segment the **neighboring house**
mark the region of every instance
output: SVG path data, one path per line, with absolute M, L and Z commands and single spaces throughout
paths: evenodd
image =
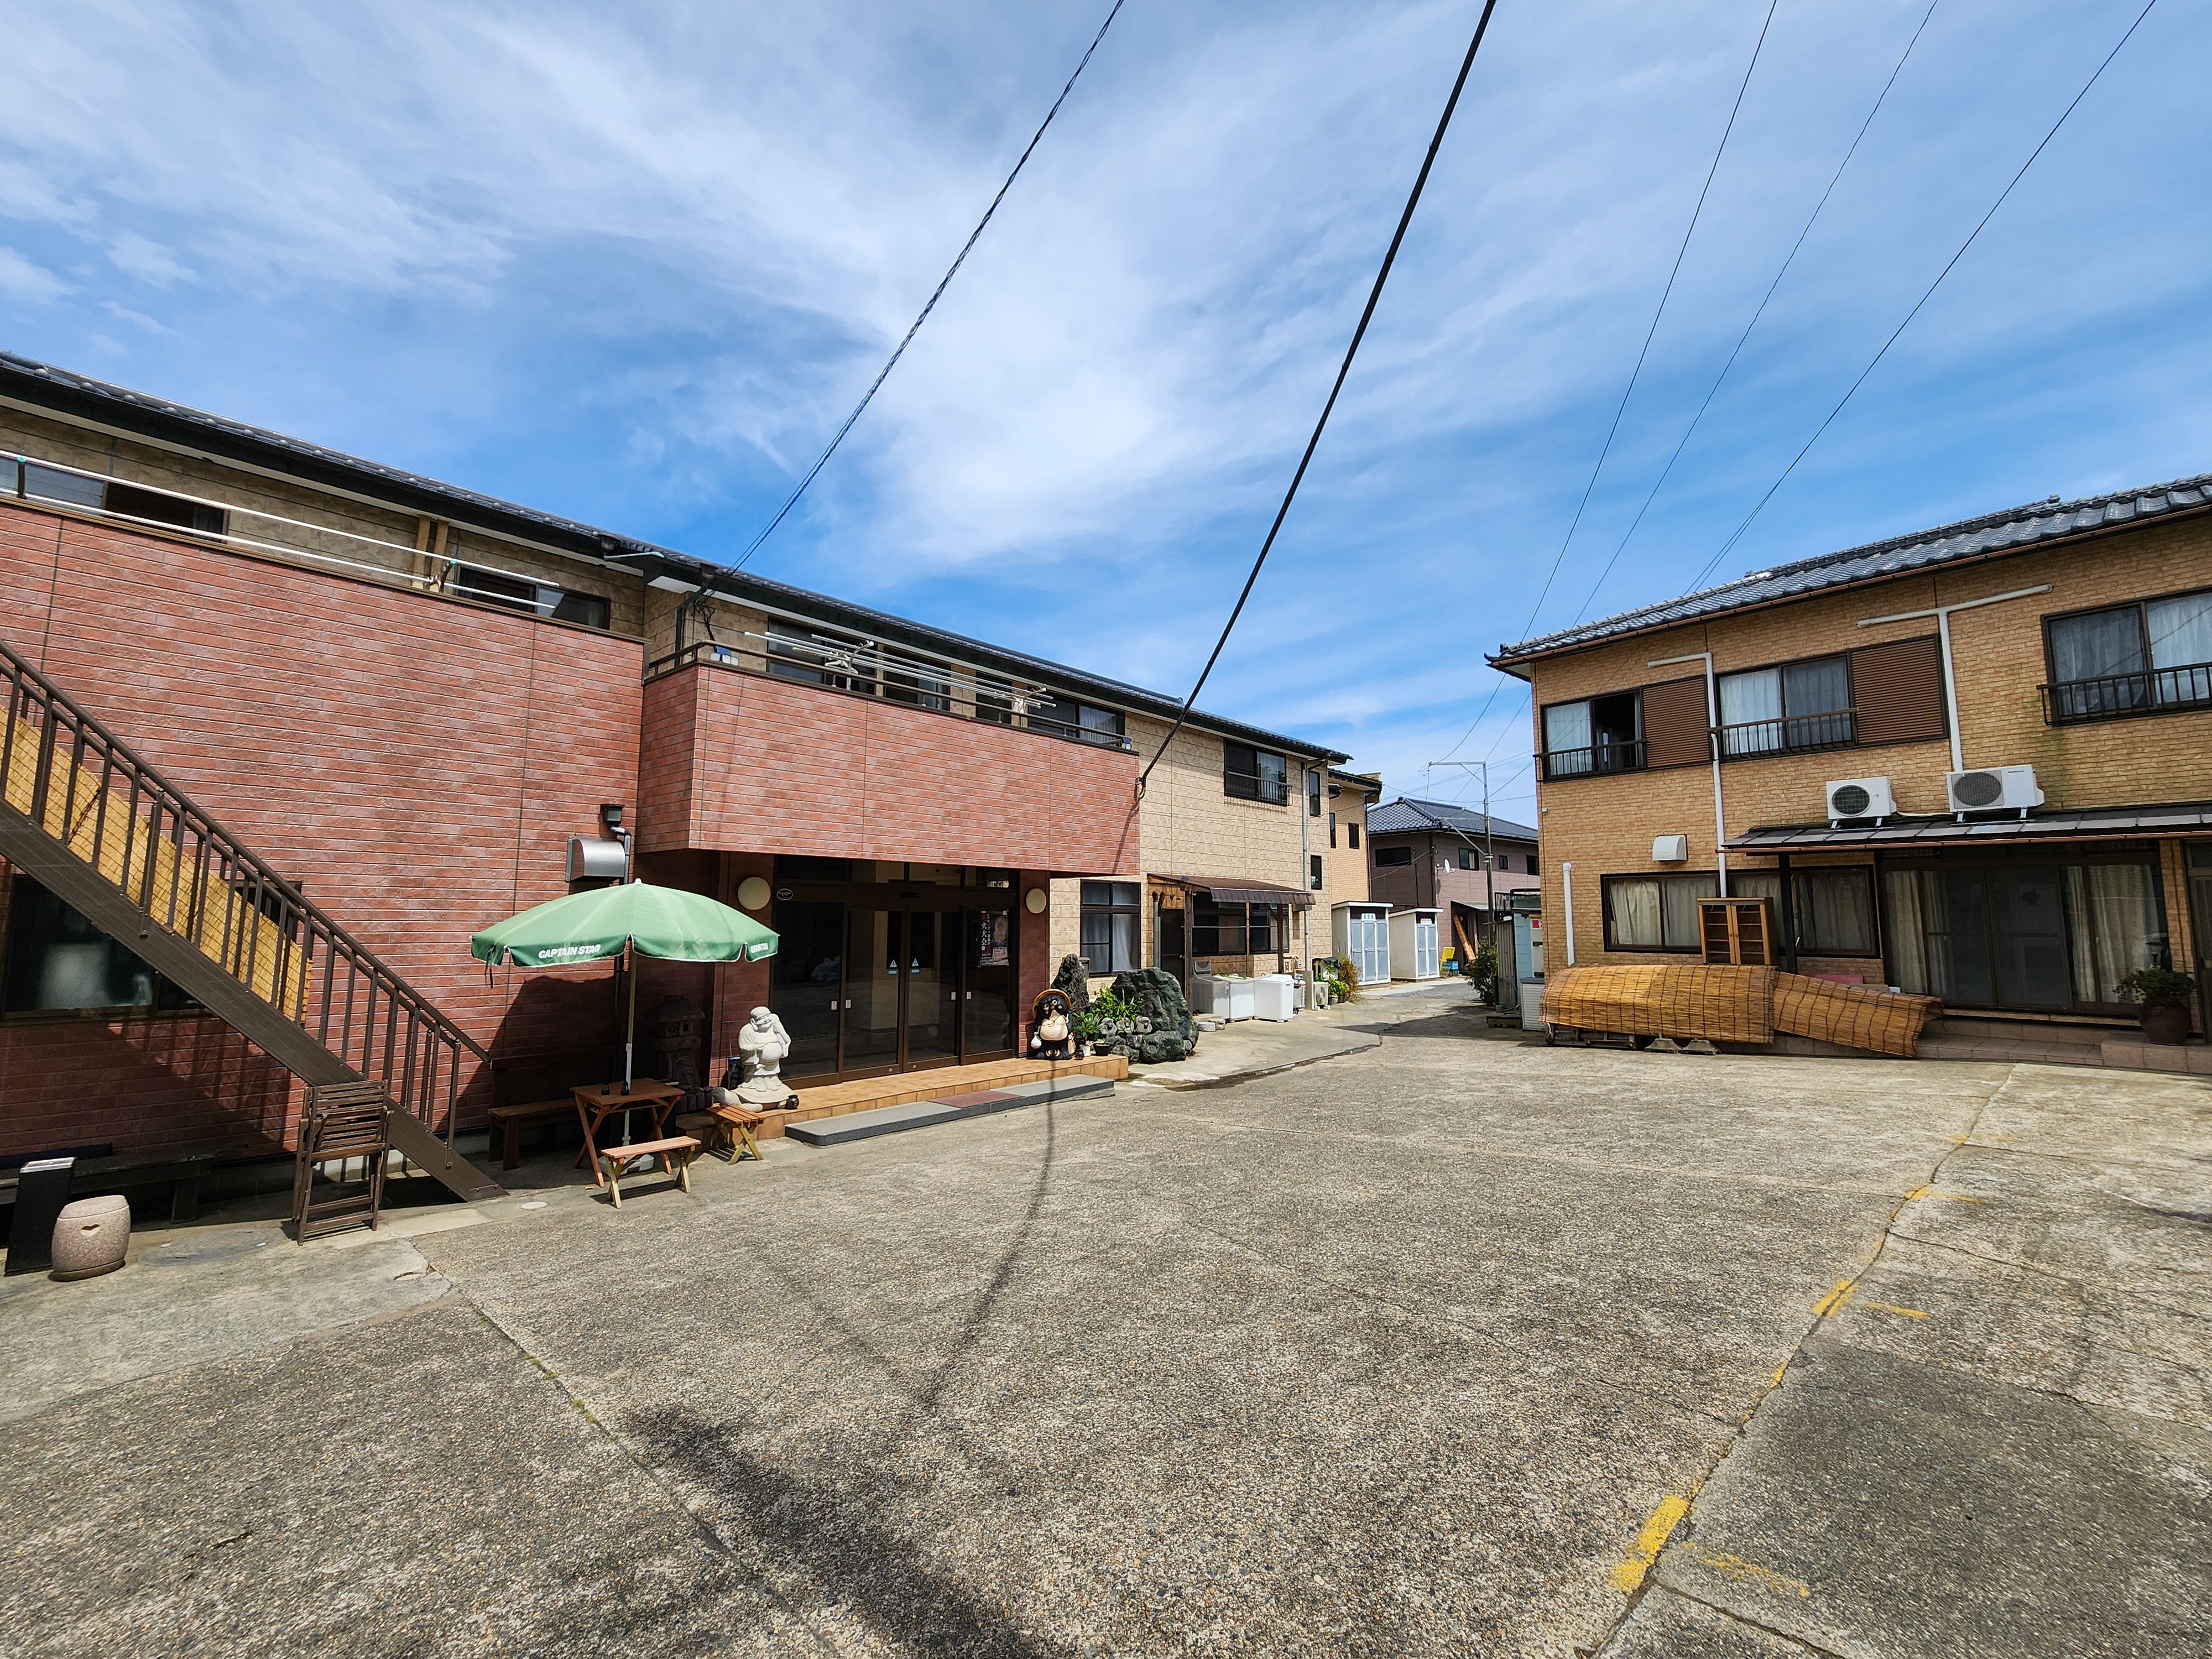
M 1492 663 L 1531 683 L 1538 749 L 1546 911 L 1557 962 L 1663 961 L 1697 951 L 1697 899 L 1722 890 L 1773 898 L 1786 963 L 1940 995 L 1952 1012 L 2060 1022 L 2133 1020 L 2118 981 L 2135 969 L 2170 963 L 2203 975 L 2212 900 L 2212 475 L 2082 500 L 2039 503 L 1764 570 L 1724 586 L 1501 648 Z
M 1328 775 L 1328 843 L 1333 854 L 1340 849 L 1343 855 L 1332 858 L 1328 866 L 1329 884 L 1324 903 L 1328 906 L 1368 901 L 1371 896 L 1364 828 L 1369 810 L 1379 800 L 1382 786 L 1379 775 L 1332 770 Z M 1315 954 L 1329 954 L 1324 948 Z
M 644 879 L 719 896 L 772 926 L 781 949 L 757 964 L 642 963 L 640 1013 L 675 995 L 696 1004 L 701 1066 L 729 1052 L 751 1006 L 775 1008 L 795 1042 L 783 1073 L 799 1085 L 1024 1053 L 1031 999 L 1085 936 L 1150 961 L 1181 952 L 1248 966 L 1303 957 L 1336 859 L 1326 848 L 1326 769 L 1346 759 L 1324 747 L 1195 713 L 1139 800 L 1138 782 L 1180 701 L 0 353 L 0 645 L 23 708 L 42 710 L 41 672 L 86 715 L 28 714 L 12 723 L 1 827 L 1 1154 L 75 1146 L 262 1155 L 289 1145 L 302 1101 L 298 1079 L 363 1069 L 426 1101 L 425 1119 L 481 1126 L 502 1067 L 579 1050 L 601 1076 L 617 1024 L 606 965 L 488 973 L 468 955 L 473 932 L 568 890 L 568 843 L 621 810 Z M 136 885 L 198 906 L 206 949 L 144 930 L 119 878 L 103 890 L 96 861 L 149 796 L 123 790 L 103 730 L 159 771 L 179 797 L 161 826 L 186 853 Z M 217 963 L 258 939 L 246 989 Z M 34 798 L 27 780 L 55 754 L 55 787 Z M 42 750 L 63 716 L 78 735 Z
M 1535 894 L 1540 888 L 1537 832 L 1534 829 L 1450 804 L 1404 798 L 1368 811 L 1371 896 L 1396 908 L 1438 908 L 1441 940 L 1465 955 L 1489 940 L 1498 915 L 1516 908 L 1514 894 Z
M 1095 982 L 1129 969 L 1156 966 L 1174 975 L 1188 992 L 1194 973 L 1251 975 L 1289 970 L 1328 951 L 1328 895 L 1334 869 L 1358 855 L 1329 849 L 1326 827 L 1327 777 L 1345 754 L 1194 712 L 1172 739 L 1138 800 L 1132 847 L 1138 868 L 1124 879 L 1060 880 L 1053 884 L 1050 949 L 1054 963 L 1071 953 L 1083 956 Z M 1152 693 L 1094 681 L 1085 695 L 1085 717 L 1129 744 L 1140 765 L 1161 751 L 1179 704 Z

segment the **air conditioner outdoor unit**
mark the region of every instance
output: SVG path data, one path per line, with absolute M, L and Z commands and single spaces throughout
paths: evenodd
M 2018 811 L 2024 818 L 2028 809 L 2043 805 L 2046 797 L 2036 786 L 2034 768 L 2026 765 L 1984 768 L 1947 774 L 1947 792 L 1951 811 L 1963 817 L 1966 813 L 1995 810 Z
M 1890 779 L 1885 776 L 1832 781 L 1826 783 L 1826 815 L 1832 824 L 1846 819 L 1886 819 L 1898 815 Z

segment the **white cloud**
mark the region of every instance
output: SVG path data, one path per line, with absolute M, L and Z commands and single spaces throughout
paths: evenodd
M 166 288 L 179 281 L 192 280 L 195 273 L 178 261 L 172 250 L 133 232 L 125 231 L 116 236 L 108 247 L 109 258 L 118 270 L 155 287 Z
M 10 247 L 0 244 L 0 292 L 15 300 L 34 304 L 54 301 L 72 291 L 71 286 Z

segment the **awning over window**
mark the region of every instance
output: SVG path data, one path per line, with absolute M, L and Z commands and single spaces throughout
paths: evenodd
M 1158 878 L 1206 896 L 1218 904 L 1286 905 L 1294 908 L 1309 908 L 1314 902 L 1310 893 L 1297 888 L 1233 879 L 1176 876 Z
M 1826 824 L 1756 827 L 1724 843 L 1728 850 L 1773 853 L 2008 842 L 2070 842 L 2100 838 L 2144 838 L 2212 835 L 2212 802 L 2175 805 L 2034 811 L 2024 818 L 2016 816 L 1959 822 L 1954 817 L 1895 818 L 1884 823 L 1832 828 Z

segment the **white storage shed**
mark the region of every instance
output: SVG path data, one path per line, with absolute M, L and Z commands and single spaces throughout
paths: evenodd
M 1388 921 L 1389 970 L 1391 978 L 1401 980 L 1430 980 L 1440 977 L 1440 944 L 1438 928 L 1438 910 L 1434 908 L 1409 908 L 1390 912 Z
M 1388 982 L 1391 976 L 1388 904 L 1346 901 L 1332 906 L 1332 953 L 1352 964 L 1361 986 Z

